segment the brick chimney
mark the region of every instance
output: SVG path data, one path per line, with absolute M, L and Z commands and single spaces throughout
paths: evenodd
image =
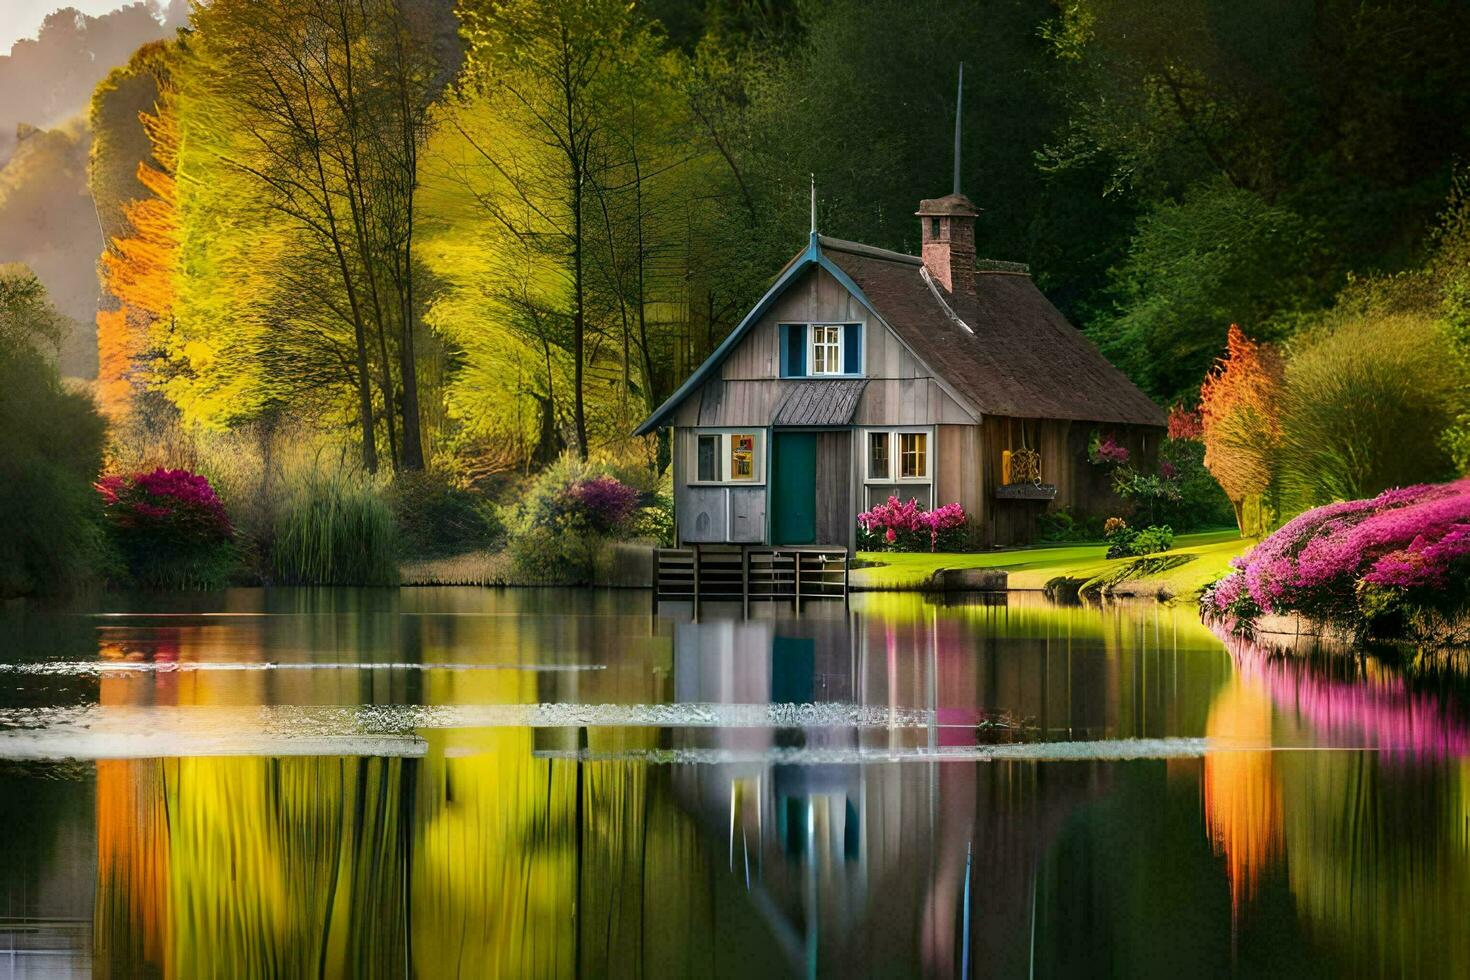
M 976 296 L 976 274 L 975 221 L 980 212 L 965 195 L 957 192 L 941 198 L 921 201 L 918 212 L 921 222 L 922 260 L 931 277 L 957 300 L 974 300 Z

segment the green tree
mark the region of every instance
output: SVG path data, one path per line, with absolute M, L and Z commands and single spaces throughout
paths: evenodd
M 295 316 L 275 319 L 274 328 L 316 330 L 312 321 L 339 319 L 351 330 L 351 356 L 341 364 L 340 378 L 354 389 L 363 467 L 373 472 L 378 466 L 376 397 L 393 467 L 422 468 L 423 456 L 415 344 L 418 325 L 414 236 L 419 147 L 425 136 L 428 105 L 442 74 L 428 43 L 415 34 L 400 0 L 273 0 L 267 4 L 228 0 L 198 9 L 195 17 L 201 61 L 196 77 L 197 95 L 206 111 L 233 122 L 219 149 L 220 159 L 250 178 L 291 239 L 284 253 L 301 261 L 290 262 L 298 287 L 292 295 Z M 302 324 L 299 306 L 310 299 L 322 310 Z M 330 273 L 310 284 L 299 282 L 305 273 Z
M 1343 315 L 1299 339 L 1288 357 L 1281 407 L 1280 467 L 1285 488 L 1301 509 L 1337 500 L 1367 498 L 1391 487 L 1443 480 L 1454 474 L 1454 465 L 1441 437 L 1458 415 L 1466 410 L 1470 381 L 1454 357 L 1444 329 L 1431 314 L 1369 312 Z
M 1320 290 L 1310 274 L 1317 250 L 1316 237 L 1305 222 L 1289 209 L 1268 205 L 1258 194 L 1219 181 L 1195 189 L 1179 203 L 1160 203 L 1140 218 L 1126 257 L 1111 274 L 1112 311 L 1095 316 L 1088 330 L 1107 356 L 1146 391 L 1165 402 L 1192 399 L 1201 378 L 1220 352 L 1224 325 L 1246 323 L 1252 334 L 1270 339 L 1281 333 L 1272 324 L 1292 309 L 1313 304 Z
M 54 361 L 68 321 L 52 307 L 39 281 L 21 266 L 0 266 L 0 597 L 55 591 L 75 585 L 94 571 L 101 552 L 100 506 L 92 486 L 101 468 L 105 426 L 88 396 L 62 386 Z

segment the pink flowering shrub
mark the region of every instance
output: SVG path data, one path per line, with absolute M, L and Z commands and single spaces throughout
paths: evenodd
M 1117 442 L 1113 434 L 1103 435 L 1094 433 L 1089 444 L 1088 453 L 1089 460 L 1096 465 L 1106 465 L 1119 466 L 1127 464 L 1131 458 L 1129 450 Z
M 890 496 L 885 503 L 879 504 L 858 516 L 861 544 L 870 550 L 911 551 L 953 551 L 963 543 L 966 516 L 960 504 L 953 503 L 925 512 L 913 498 L 903 502 L 896 496 Z
M 220 500 L 206 478 L 185 470 L 157 469 L 148 473 L 107 475 L 95 485 L 103 503 L 108 533 L 136 585 L 176 588 L 217 587 L 228 578 L 235 564 L 234 529 Z
M 1206 612 L 1248 620 L 1262 613 L 1295 613 L 1361 629 L 1372 625 L 1371 621 L 1409 609 L 1463 606 L 1470 598 L 1465 585 L 1470 576 L 1470 478 L 1450 483 L 1389 490 L 1372 499 L 1340 502 L 1302 513 L 1233 563 L 1236 570 L 1216 584 L 1205 596 Z

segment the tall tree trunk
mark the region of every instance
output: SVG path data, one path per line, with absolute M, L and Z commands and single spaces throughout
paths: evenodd
M 417 163 L 417 136 L 413 128 L 414 108 L 410 103 L 406 80 L 400 77 L 400 85 L 404 163 L 404 185 L 406 229 L 399 268 L 401 279 L 399 290 L 402 299 L 401 334 L 399 341 L 400 374 L 402 386 L 403 466 L 410 470 L 422 470 L 425 463 L 423 449 L 416 367 L 413 244 Z
M 575 167 L 573 177 L 573 238 L 574 314 L 573 318 L 574 340 L 574 422 L 579 454 L 583 460 L 589 455 L 584 396 L 585 321 L 584 300 L 585 295 L 583 243 L 583 191 L 580 167 Z
M 400 469 L 400 460 L 395 422 L 395 401 L 393 394 L 392 361 L 388 351 L 386 333 L 380 316 L 377 322 L 377 332 L 379 351 L 381 362 L 380 383 L 385 409 L 385 423 L 390 455 L 391 468 L 396 475 Z
M 402 387 L 401 407 L 402 417 L 402 463 L 406 470 L 422 470 L 425 465 L 420 414 L 419 395 L 416 372 L 414 298 L 413 287 L 413 275 L 410 244 L 405 246 L 405 281 L 403 290 L 402 334 L 399 341 L 400 372 Z

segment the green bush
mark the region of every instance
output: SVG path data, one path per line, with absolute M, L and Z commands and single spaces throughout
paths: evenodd
M 1273 325 L 1297 309 L 1310 309 L 1323 299 L 1310 271 L 1323 243 L 1307 221 L 1280 202 L 1268 202 L 1263 195 L 1218 179 L 1188 187 L 1181 200 L 1170 199 L 1147 208 L 1137 219 L 1135 232 L 1124 259 L 1110 271 L 1112 304 L 1102 307 L 1087 329 L 1109 359 L 1151 395 L 1166 401 L 1194 398 L 1201 378 L 1219 355 L 1221 327 L 1235 320 L 1256 325 L 1256 332 L 1271 335 Z
M 53 361 L 39 347 L 53 339 L 55 315 L 33 275 L 0 270 L 0 597 L 62 591 L 83 584 L 108 556 L 101 521 L 101 503 L 92 487 L 102 467 L 105 425 L 88 396 L 64 388 Z
M 1170 527 L 1153 525 L 1135 530 L 1118 518 L 1112 518 L 1107 523 L 1107 539 L 1109 547 L 1105 556 L 1109 559 L 1142 556 L 1167 551 L 1173 546 L 1174 534 Z
M 1195 439 L 1166 439 L 1160 451 L 1160 476 L 1174 488 L 1175 493 L 1165 500 L 1158 501 L 1149 523 L 1164 523 L 1183 532 L 1205 528 L 1234 527 L 1234 512 L 1224 491 L 1203 464 L 1205 447 L 1202 441 Z
M 1286 369 L 1281 422 L 1283 432 L 1280 463 L 1283 486 L 1291 504 L 1300 510 L 1338 500 L 1370 498 L 1388 488 L 1443 480 L 1454 476 L 1453 460 L 1441 437 L 1466 408 L 1467 382 L 1439 323 L 1426 316 L 1407 313 L 1369 314 L 1344 319 L 1312 333 L 1290 351 Z
M 671 473 L 665 475 L 655 490 L 643 497 L 645 503 L 634 513 L 630 525 L 629 536 L 633 538 L 649 539 L 666 548 L 674 544 L 675 524 L 672 479 Z
M 592 580 L 598 555 L 610 541 L 641 536 L 645 530 L 672 537 L 671 502 L 660 494 L 658 485 L 647 471 L 621 466 L 607 459 L 582 460 L 569 452 L 532 479 L 517 503 L 500 510 L 515 574 L 526 582 L 583 584 Z
M 1102 521 L 1098 518 L 1083 514 L 1073 514 L 1067 507 L 1043 514 L 1037 520 L 1037 541 L 1044 543 L 1060 543 L 1084 541 L 1095 541 L 1103 537 Z
M 396 530 L 391 507 L 374 482 L 340 470 L 330 472 L 304 471 L 288 492 L 287 498 L 276 520 L 270 565 L 277 581 L 289 584 L 383 586 L 397 584 L 397 549 Z
M 445 474 L 431 470 L 400 474 L 391 484 L 388 495 L 398 532 L 400 553 L 407 558 L 433 558 L 493 547 L 504 540 L 504 528 L 493 505 L 480 494 L 459 486 Z

